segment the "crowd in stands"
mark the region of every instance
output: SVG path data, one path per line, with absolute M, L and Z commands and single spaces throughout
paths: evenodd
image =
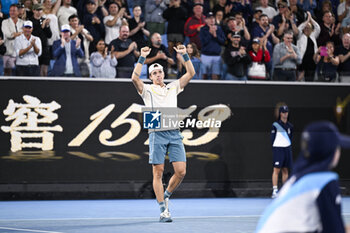
M 118 0 L 7 0 L 2 2 L 0 16 L 0 73 L 6 76 L 42 76 L 107 78 L 129 78 L 143 46 L 148 46 L 152 49 L 144 64 L 160 63 L 164 68 L 165 77 L 169 79 L 178 78 L 184 73 L 182 57 L 177 54 L 173 47 L 180 43 L 185 44 L 196 71 L 195 79 L 230 80 L 318 81 L 335 82 L 350 74 L 350 0 L 270 0 Z M 142 78 L 147 78 L 147 67 L 142 72 Z

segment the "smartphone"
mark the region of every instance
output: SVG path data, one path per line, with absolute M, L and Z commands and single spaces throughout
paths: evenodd
M 327 47 L 323 46 L 321 46 L 320 51 L 320 55 L 323 56 L 327 56 L 328 54 L 328 52 Z

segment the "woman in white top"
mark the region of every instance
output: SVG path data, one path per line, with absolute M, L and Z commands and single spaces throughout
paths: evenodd
M 298 26 L 299 33 L 297 42 L 297 46 L 300 52 L 302 59 L 302 63 L 299 67 L 299 71 L 298 80 L 302 80 L 303 78 L 307 81 L 313 81 L 314 77 L 314 73 L 316 66 L 313 59 L 313 55 L 317 52 L 318 48 L 316 39 L 317 39 L 320 33 L 320 27 L 317 22 L 312 19 L 311 13 L 307 11 L 308 19 Z
M 56 3 L 52 3 L 52 0 L 44 0 L 43 3 L 43 17 L 46 18 L 50 19 L 50 23 L 49 23 L 52 34 L 51 38 L 48 38 L 48 44 L 50 48 L 50 52 L 54 41 L 60 39 L 60 35 L 59 33 L 60 31 L 58 25 L 58 19 L 56 15 L 58 10 L 61 5 L 61 0 L 58 0 L 54 2 Z
M 114 52 L 114 46 L 112 46 L 110 53 L 110 55 L 108 55 L 108 49 L 105 44 L 104 40 L 100 39 L 97 43 L 96 47 L 97 51 L 92 53 L 90 58 L 91 68 L 92 77 L 99 78 L 115 78 L 116 76 L 116 71 L 115 66 L 116 66 L 118 62 L 113 52 Z

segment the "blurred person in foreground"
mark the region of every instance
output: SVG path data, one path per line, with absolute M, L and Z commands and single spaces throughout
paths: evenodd
M 319 121 L 307 125 L 301 136 L 301 151 L 299 157 L 295 163 L 293 176 L 288 180 L 278 194 L 278 196 L 265 210 L 258 224 L 256 231 L 258 233 L 312 232 L 325 233 L 340 233 L 349 232 L 349 228 L 345 229 L 341 213 L 341 198 L 337 173 L 330 171 L 337 166 L 341 152 L 340 148 L 350 148 L 350 137 L 340 134 L 337 128 L 333 123 L 326 121 Z

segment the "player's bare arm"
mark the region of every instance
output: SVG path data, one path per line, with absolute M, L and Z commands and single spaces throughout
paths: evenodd
M 179 79 L 180 83 L 180 87 L 181 89 L 185 87 L 193 77 L 195 74 L 195 70 L 191 61 L 186 51 L 186 47 L 183 45 L 179 45 L 176 47 L 174 47 L 174 49 L 177 53 L 181 54 L 184 60 L 184 64 L 186 71 L 186 73 Z
M 141 94 L 143 90 L 143 82 L 140 78 L 141 73 L 143 64 L 146 59 L 146 58 L 150 53 L 151 50 L 148 46 L 141 48 L 141 54 L 139 59 L 134 69 L 131 77 L 134 85 L 139 93 Z

